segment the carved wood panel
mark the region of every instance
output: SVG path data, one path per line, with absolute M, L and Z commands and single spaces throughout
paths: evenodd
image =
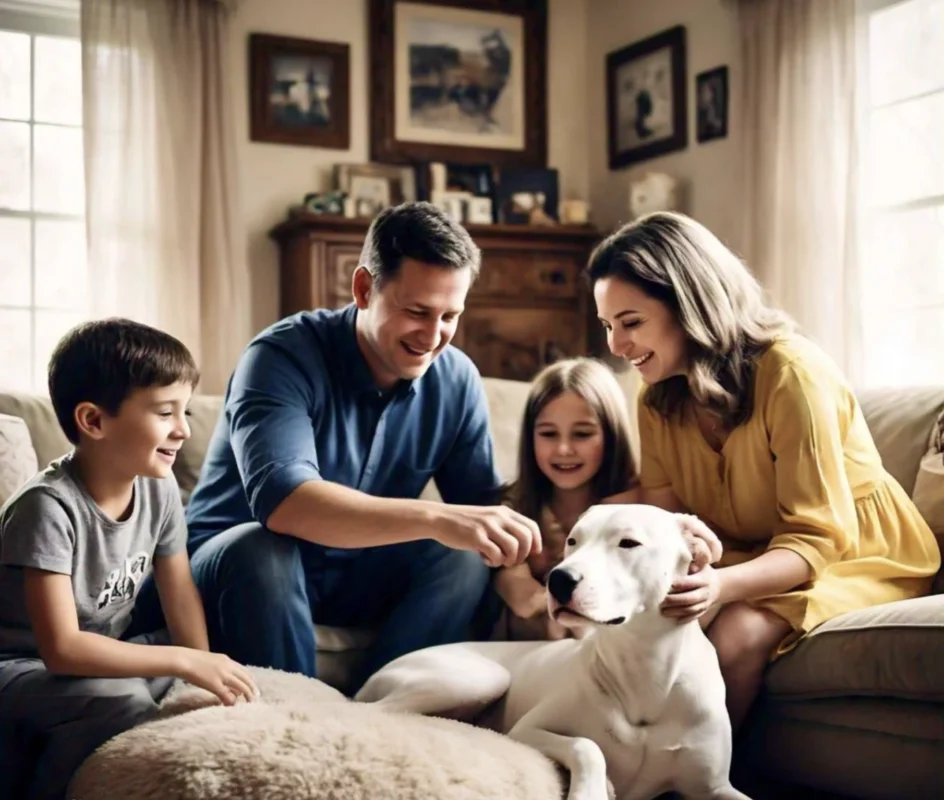
M 579 309 L 499 309 L 479 307 L 468 307 L 462 317 L 455 343 L 472 359 L 484 377 L 497 377 L 528 381 L 544 366 L 562 358 L 585 354 L 585 322 Z
M 340 308 L 352 302 L 353 298 L 352 289 L 353 274 L 359 263 L 361 251 L 359 248 L 332 245 L 327 248 L 327 262 L 325 266 L 328 270 L 327 282 L 329 297 L 329 307 Z
M 467 227 L 482 251 L 482 273 L 469 295 L 454 342 L 470 356 L 484 376 L 528 381 L 545 365 L 566 356 L 597 352 L 597 341 L 588 341 L 588 313 L 593 301 L 580 276 L 590 251 L 600 236 L 594 229 L 564 226 L 486 225 Z M 283 316 L 308 308 L 340 308 L 352 301 L 352 275 L 357 267 L 369 221 L 317 215 L 293 215 L 269 233 L 281 246 L 281 308 Z
M 529 299 L 537 297 L 554 298 L 572 298 L 577 296 L 578 291 L 583 289 L 578 283 L 581 266 L 572 255 L 541 252 L 523 252 L 518 250 L 484 252 L 481 273 L 470 294 L 474 296 L 491 295 L 512 298 Z

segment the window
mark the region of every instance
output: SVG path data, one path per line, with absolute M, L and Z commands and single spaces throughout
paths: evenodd
M 864 114 L 863 160 L 865 217 L 863 226 L 862 279 L 866 384 L 875 385 L 944 384 L 944 135 L 944 0 L 860 0 Z
M 5 12 L 0 2 L 0 388 L 28 391 L 45 391 L 47 359 L 62 333 L 86 316 L 86 247 L 84 221 L 84 178 L 82 134 L 81 54 L 76 21 L 61 18 L 62 0 L 58 16 Z M 30 8 L 42 10 L 42 1 Z

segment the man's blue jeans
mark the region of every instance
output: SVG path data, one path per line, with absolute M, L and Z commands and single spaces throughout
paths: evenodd
M 270 667 L 316 677 L 314 624 L 377 628 L 378 632 L 353 683 L 354 691 L 382 666 L 401 655 L 429 646 L 470 639 L 470 631 L 489 582 L 489 570 L 477 553 L 455 550 L 430 540 L 356 550 L 328 549 L 265 529 L 257 523 L 248 523 L 228 530 L 205 542 L 191 557 L 192 572 L 204 602 L 211 647 L 244 664 Z

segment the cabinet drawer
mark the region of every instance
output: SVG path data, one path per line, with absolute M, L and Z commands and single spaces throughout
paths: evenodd
M 559 299 L 576 297 L 580 291 L 586 291 L 579 279 L 582 264 L 573 257 L 565 254 L 536 252 L 530 254 L 516 251 L 490 251 L 483 253 L 483 262 L 480 276 L 470 293 L 476 296 L 488 295 L 531 300 L 537 298 Z

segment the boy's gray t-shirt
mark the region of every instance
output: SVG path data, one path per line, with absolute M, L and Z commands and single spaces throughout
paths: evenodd
M 0 659 L 14 657 L 39 657 L 26 609 L 22 567 L 30 567 L 71 576 L 80 629 L 119 639 L 128 626 L 136 595 L 152 567 L 153 556 L 169 556 L 186 549 L 187 531 L 179 490 L 172 475 L 164 479 L 136 477 L 131 512 L 125 520 L 117 522 L 104 515 L 78 478 L 72 453 L 54 462 L 28 482 L 0 510 Z

